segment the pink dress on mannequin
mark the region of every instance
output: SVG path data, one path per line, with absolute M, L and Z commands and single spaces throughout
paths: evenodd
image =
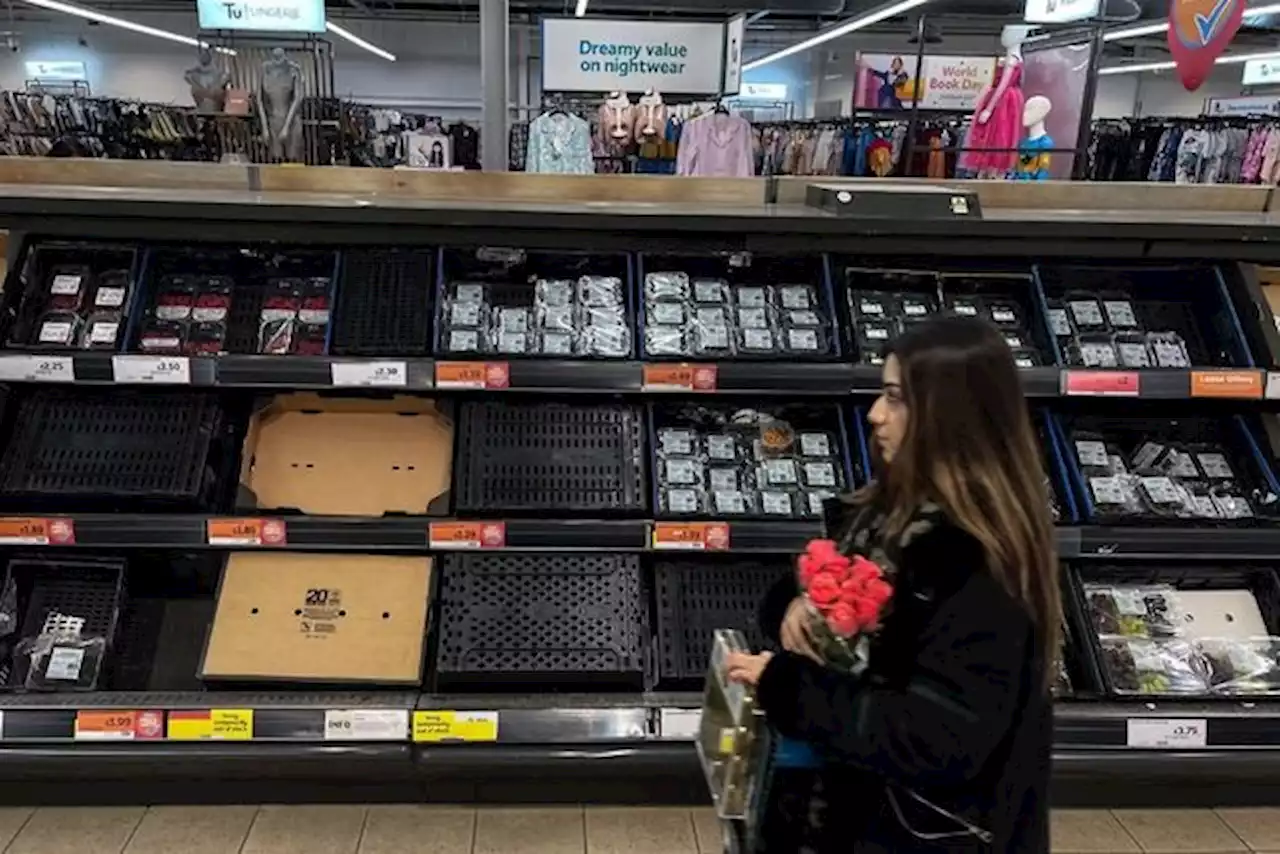
M 1021 136 L 1024 96 L 1021 85 L 1023 63 L 1019 62 L 1012 69 L 1009 84 L 994 103 L 998 82 L 986 90 L 979 99 L 957 168 L 981 176 L 995 174 L 1002 177 L 1012 169 L 1017 157 L 1017 147 Z M 979 123 L 976 118 L 989 108 L 992 114 L 986 123 Z

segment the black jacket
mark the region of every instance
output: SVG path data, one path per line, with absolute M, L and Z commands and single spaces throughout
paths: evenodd
M 1031 615 L 986 572 L 982 550 L 976 540 L 945 520 L 911 541 L 899 552 L 890 614 L 872 644 L 868 671 L 856 678 L 793 654 L 779 651 L 764 670 L 756 695 L 771 725 L 784 736 L 808 741 L 826 762 L 807 779 L 803 773 L 778 772 L 770 799 L 784 809 L 766 808 L 763 832 L 767 852 L 874 854 L 882 852 L 987 852 L 991 854 L 1048 854 L 1048 789 L 1053 713 Z M 787 605 L 798 593 L 793 579 L 787 578 L 772 590 L 762 608 L 762 628 L 776 642 Z M 990 833 L 990 842 L 962 832 L 966 823 Z M 807 830 L 794 825 L 798 812 L 808 813 Z M 963 823 L 943 815 L 934 806 L 963 818 Z M 790 828 L 785 803 L 792 800 Z M 796 797 L 807 807 L 795 810 Z

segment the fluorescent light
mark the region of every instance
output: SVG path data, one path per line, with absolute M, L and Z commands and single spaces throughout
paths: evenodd
M 395 55 L 368 42 L 358 37 L 331 21 L 326 21 L 326 27 L 329 31 L 378 56 L 392 62 L 396 61 Z
M 577 0 L 575 11 L 575 17 L 583 17 L 586 13 L 589 0 Z
M 130 21 L 94 10 L 73 5 L 55 0 L 23 0 L 31 5 L 71 15 L 147 35 L 191 46 L 209 48 L 210 44 L 192 37 Z M 222 47 L 214 47 L 218 52 L 230 55 L 237 55 L 234 50 Z
M 1099 75 L 1109 75 L 1173 69 L 1177 65 L 1170 60 L 1160 62 L 1136 63 L 1099 68 Z M 1280 52 L 1274 50 L 1260 52 L 1222 56 L 1215 60 L 1214 64 L 1240 64 L 1253 60 L 1280 57 Z
M 900 0 L 898 2 L 883 6 L 864 15 L 845 22 L 803 41 L 762 57 L 743 64 L 742 71 L 749 71 L 824 43 L 906 12 L 923 5 L 930 0 Z
M 1128 39 L 1165 32 L 1168 28 L 1168 20 L 1132 27 L 1122 28 L 1105 32 L 1102 39 L 1107 42 Z M 1280 2 L 1256 7 L 1246 8 L 1244 12 L 1244 17 L 1249 17 L 1280 12 Z

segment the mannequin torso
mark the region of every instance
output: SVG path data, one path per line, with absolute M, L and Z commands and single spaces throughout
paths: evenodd
M 262 96 L 259 100 L 263 114 L 264 130 L 274 156 L 289 159 L 299 159 L 297 150 L 299 142 L 295 120 L 301 100 L 302 69 L 297 63 L 287 58 L 282 49 L 277 48 L 272 51 L 272 57 L 263 63 Z

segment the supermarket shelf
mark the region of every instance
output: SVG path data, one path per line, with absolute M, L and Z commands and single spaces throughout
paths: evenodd
M 162 357 L 188 365 L 178 376 L 154 382 L 225 388 L 310 388 L 319 389 L 373 387 L 414 390 L 622 393 L 769 393 L 793 396 L 838 396 L 879 393 L 880 369 L 874 366 L 832 362 L 792 363 L 738 361 L 689 364 L 629 361 L 545 360 L 481 361 L 465 362 L 419 358 L 357 358 L 318 356 L 273 356 L 226 354 L 212 357 Z M 1086 397 L 1119 397 L 1164 400 L 1201 399 L 1259 400 L 1280 398 L 1280 372 L 1245 369 L 1119 371 L 1040 367 L 1021 370 L 1025 393 L 1031 398 Z M 0 379 L 13 382 L 103 384 L 117 383 L 114 352 L 57 353 L 46 351 L 0 352 Z
M 520 551 L 611 550 L 629 552 L 662 552 L 799 553 L 811 539 L 823 535 L 819 520 L 690 522 L 637 519 L 627 520 L 551 519 L 461 520 L 395 516 L 379 518 L 304 516 L 282 517 L 216 516 L 177 514 L 62 514 L 54 516 L 0 516 L 0 545 L 103 548 L 280 549 L 307 551 L 446 551 L 474 549 Z M 1267 527 L 1192 528 L 1172 526 L 1162 527 L 1063 526 L 1057 529 L 1058 556 L 1065 559 L 1225 558 L 1272 560 L 1280 551 L 1280 524 Z M 708 530 L 727 531 L 727 539 L 707 535 Z

